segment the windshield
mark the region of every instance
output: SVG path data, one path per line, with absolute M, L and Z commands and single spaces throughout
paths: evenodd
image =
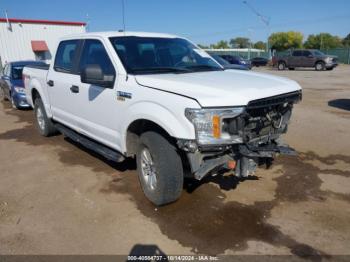
M 185 73 L 203 71 L 211 71 L 224 70 L 211 56 L 185 39 L 177 38 L 142 37 L 128 36 L 124 37 L 118 37 L 110 38 L 112 44 L 128 73 L 135 74 L 176 73 Z
M 12 79 L 15 80 L 21 80 L 22 78 L 22 74 L 24 66 L 22 65 L 20 66 L 13 66 L 12 69 Z
M 217 55 L 212 55 L 213 58 L 219 63 L 223 66 L 227 65 L 231 65 L 230 64 L 228 61 Z
M 314 55 L 319 56 L 324 56 L 324 52 L 323 54 L 322 52 L 318 50 L 315 50 L 313 51 Z

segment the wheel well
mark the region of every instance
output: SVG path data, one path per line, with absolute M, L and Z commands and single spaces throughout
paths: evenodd
M 32 97 L 33 105 L 35 102 L 36 98 L 40 98 L 40 96 L 39 92 L 35 89 L 33 89 L 31 93 Z
M 325 64 L 326 63 L 322 60 L 317 60 L 315 63 L 315 65 L 319 63 L 321 63 Z
M 144 133 L 148 131 L 152 131 L 156 132 L 160 134 L 170 141 L 171 143 L 176 144 L 176 143 L 175 139 L 170 136 L 167 132 L 167 131 L 157 124 L 149 120 L 143 119 L 138 119 L 140 120 L 136 120 L 130 124 L 127 130 L 126 143 L 126 151 L 127 149 L 126 155 L 129 156 L 133 156 L 136 154 L 138 145 L 139 137 Z

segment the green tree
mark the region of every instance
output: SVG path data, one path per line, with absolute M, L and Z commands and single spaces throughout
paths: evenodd
M 347 47 L 350 47 L 350 33 L 342 40 L 342 44 Z
M 266 43 L 262 41 L 259 41 L 255 43 L 253 47 L 256 49 L 258 49 L 265 50 L 266 48 Z
M 199 44 L 197 44 L 199 48 L 200 47 L 202 49 L 208 49 L 209 47 L 205 45 Z
M 274 33 L 270 35 L 269 40 L 270 47 L 271 49 L 275 49 L 279 51 L 281 51 L 293 48 L 300 48 L 302 47 L 303 37 L 302 33 L 293 31 L 288 31 L 290 32 L 280 32 Z
M 230 47 L 227 41 L 221 40 L 216 44 L 214 44 L 210 45 L 211 48 L 216 49 L 226 49 L 230 48 Z
M 230 45 L 234 48 L 248 48 L 250 43 L 250 42 L 249 38 L 241 37 L 237 37 L 235 38 L 230 40 Z
M 314 49 L 330 49 L 334 48 L 341 47 L 343 46 L 342 41 L 338 36 L 334 36 L 328 33 L 319 33 L 321 34 L 313 35 L 309 35 L 307 39 L 304 44 L 305 48 Z

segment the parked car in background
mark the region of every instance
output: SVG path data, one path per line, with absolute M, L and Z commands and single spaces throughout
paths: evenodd
M 277 66 L 278 70 L 284 70 L 287 68 L 293 70 L 298 67 L 310 68 L 314 68 L 318 71 L 329 70 L 333 70 L 338 64 L 338 60 L 336 56 L 327 55 L 318 50 L 310 50 L 305 49 L 301 50 L 295 50 L 286 55 L 282 56 L 278 56 L 273 59 L 273 63 Z
M 94 32 L 62 38 L 50 68 L 25 67 L 23 72 L 27 100 L 33 107 L 39 133 L 44 136 L 50 136 L 59 131 L 73 140 L 113 161 L 120 162 L 129 157 L 136 158 L 139 180 L 144 193 L 149 200 L 157 205 L 163 205 L 177 200 L 183 192 L 184 177 L 200 180 L 206 176 L 221 170 L 233 170 L 237 177 L 246 177 L 254 173 L 258 164 L 269 163 L 276 154 L 295 154 L 294 150 L 279 141 L 280 136 L 286 133 L 294 104 L 301 100 L 301 87 L 294 81 L 284 78 L 260 73 L 237 70 L 225 70 L 207 53 L 189 41 L 180 37 L 165 34 L 125 32 Z
M 224 67 L 224 69 L 228 69 L 228 70 L 232 69 L 241 70 L 247 70 L 249 69 L 245 66 L 240 65 L 236 64 L 230 64 L 229 62 L 218 55 L 212 55 L 212 56 L 220 65 Z
M 252 68 L 253 66 L 257 67 L 261 66 L 265 66 L 267 65 L 269 60 L 267 58 L 261 57 L 255 57 L 251 59 L 251 64 Z
M 250 60 L 243 59 L 243 58 L 239 56 L 225 55 L 219 55 L 219 56 L 227 61 L 231 64 L 235 64 L 239 65 L 244 66 L 249 69 L 251 69 L 251 64 Z
M 26 108 L 30 107 L 26 100 L 24 85 L 22 77 L 22 73 L 24 66 L 34 65 L 39 66 L 48 66 L 44 62 L 32 61 L 19 61 L 15 62 L 11 62 L 6 64 L 1 75 L 0 82 L 0 100 L 7 100 L 11 101 L 13 107 L 18 109 L 22 108 Z

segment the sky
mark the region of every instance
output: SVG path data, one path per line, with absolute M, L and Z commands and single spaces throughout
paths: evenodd
M 291 1 L 271 0 L 246 0 L 259 14 L 269 18 L 270 24 L 267 28 L 255 13 L 240 0 L 124 0 L 125 12 L 125 27 L 127 31 L 141 31 L 169 33 L 187 37 L 197 43 L 206 45 L 222 40 L 228 40 L 239 36 L 251 38 L 255 42 L 259 40 L 266 41 L 268 34 L 274 32 L 293 30 L 302 32 L 305 38 L 310 34 L 326 32 L 343 37 L 350 33 L 350 0 L 295 0 Z M 88 21 L 88 31 L 107 31 L 123 29 L 122 0 L 61 0 L 57 1 L 41 0 L 0 0 L 0 17 L 4 17 L 6 9 L 10 18 L 40 19 L 72 21 Z

